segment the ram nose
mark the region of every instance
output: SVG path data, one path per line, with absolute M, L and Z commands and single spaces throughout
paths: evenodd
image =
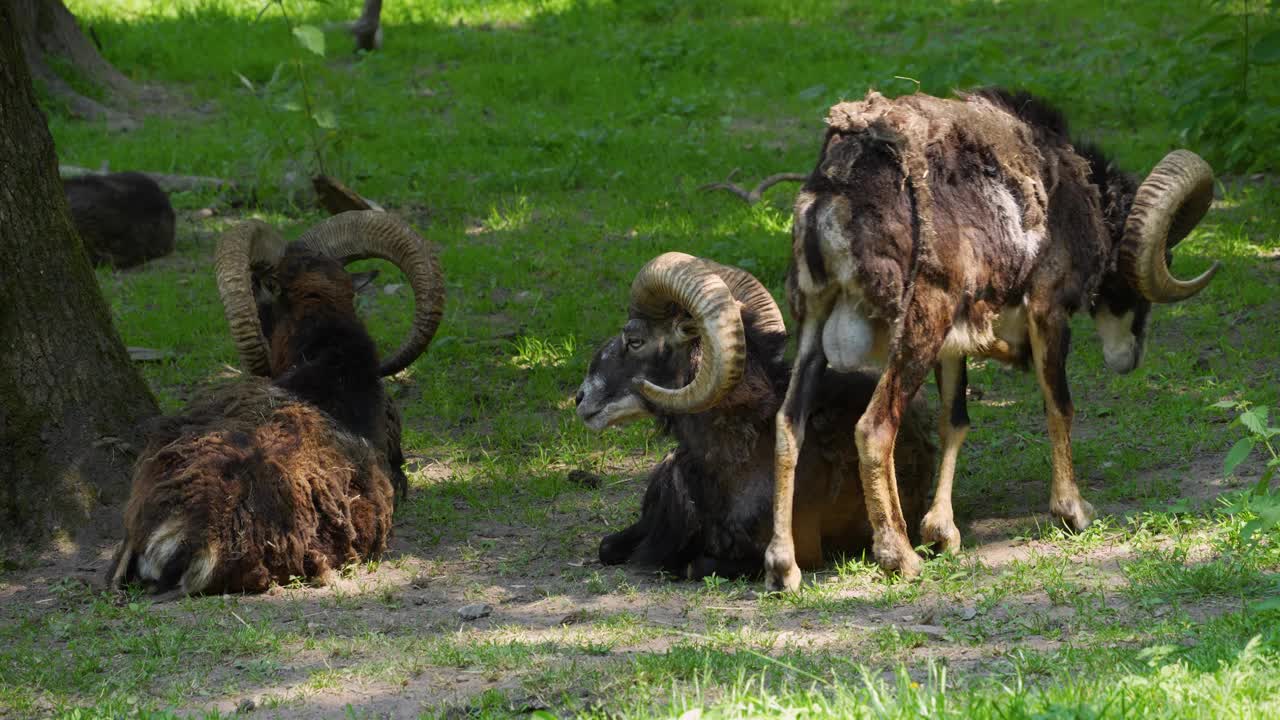
M 576 393 L 574 399 L 575 407 L 580 406 L 585 396 L 585 391 L 581 388 L 579 388 Z

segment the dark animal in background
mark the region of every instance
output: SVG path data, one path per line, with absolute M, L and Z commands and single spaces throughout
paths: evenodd
M 125 172 L 63 179 L 63 183 L 73 221 L 93 265 L 107 264 L 117 268 L 128 268 L 171 253 L 175 246 L 175 216 L 168 196 L 155 181 L 140 172 Z
M 229 230 L 220 240 L 214 268 L 231 329 L 246 368 L 270 377 L 252 377 L 215 389 L 190 403 L 183 412 L 155 421 L 139 461 L 124 518 L 125 536 L 109 574 L 115 586 L 137 581 L 154 591 L 209 592 L 258 592 L 296 577 L 324 583 L 331 571 L 351 562 L 378 556 L 387 546 L 395 497 L 405 491 L 398 410 L 383 389 L 380 376 L 403 369 L 425 350 L 439 324 L 444 284 L 434 256 L 407 223 L 382 212 L 350 212 L 325 220 L 288 246 L 268 225 L 253 220 Z M 353 283 L 343 265 L 368 256 L 389 260 L 403 270 L 416 296 L 411 335 L 391 358 L 379 365 L 377 349 L 355 313 Z
M 789 298 L 800 327 L 795 370 L 777 424 L 775 517 L 790 518 L 796 463 L 805 439 L 804 428 L 824 393 L 820 381 L 827 367 L 850 370 L 875 357 L 886 369 L 854 433 L 874 540 L 874 555 L 883 569 L 913 577 L 920 569 L 895 485 L 894 444 L 910 398 L 933 369 L 941 397 L 942 458 L 934 502 L 921 527 L 923 540 L 949 551 L 960 545 L 950 502 L 955 459 L 969 423 L 965 405 L 967 356 L 989 357 L 1034 370 L 1043 395 L 1052 450 L 1051 512 L 1072 529 L 1083 529 L 1095 514 L 1078 490 L 1072 467 L 1070 437 L 1073 408 L 1065 374 L 1070 315 L 1085 309 L 1094 317 L 1109 367 L 1126 373 L 1139 363 L 1151 304 L 1185 300 L 1205 288 L 1218 266 L 1189 281 L 1176 280 L 1169 271 L 1169 250 L 1190 232 L 1212 204 L 1213 174 L 1201 158 L 1181 149 L 1167 155 L 1141 184 L 1113 167 L 1098 151 L 1073 147 L 1062 114 L 1028 94 L 989 89 L 950 100 L 917 94 L 891 100 L 871 91 L 864 100 L 832 107 L 822 153 L 795 203 Z M 767 582 L 773 588 L 795 588 L 801 580 L 789 527 L 778 523 L 766 557 Z
M 633 563 L 657 567 L 680 577 L 756 575 L 762 570 L 764 550 L 772 534 L 771 516 L 773 445 L 772 422 L 788 383 L 789 367 L 782 356 L 787 337 L 782 315 L 767 290 L 747 272 L 678 253 L 667 253 L 648 263 L 633 282 L 630 317 L 620 334 L 599 347 L 576 397 L 578 417 L 594 431 L 650 417 L 679 443 L 649 474 L 640 519 L 633 525 L 602 540 L 599 552 L 603 564 Z M 846 436 L 876 387 L 872 375 L 826 371 L 821 379 L 821 401 L 809 420 L 812 441 L 800 458 L 794 520 L 799 562 L 808 569 L 820 568 L 825 558 L 841 554 L 855 556 L 870 548 L 871 532 L 858 478 L 858 459 Z M 896 452 L 905 513 L 916 520 L 923 515 L 934 465 L 934 448 L 925 409 L 911 405 Z

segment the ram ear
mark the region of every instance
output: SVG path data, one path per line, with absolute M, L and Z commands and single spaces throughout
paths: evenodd
M 673 339 L 675 343 L 681 346 L 687 345 L 699 337 L 699 324 L 696 319 L 686 316 L 677 318 L 673 322 Z
M 372 284 L 374 279 L 378 277 L 380 271 L 376 269 L 368 271 L 350 273 L 354 291 L 357 294 L 364 292 L 372 292 L 373 288 Z
M 280 290 L 276 277 L 274 266 L 264 265 L 252 267 L 252 288 L 256 304 L 261 308 L 273 302 L 278 295 Z

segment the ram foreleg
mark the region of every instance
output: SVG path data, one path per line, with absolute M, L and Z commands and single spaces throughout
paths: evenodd
M 902 328 L 869 405 L 856 426 L 855 438 L 859 456 L 860 473 L 873 539 L 873 556 L 884 571 L 910 578 L 920 574 L 923 562 L 911 546 L 897 491 L 897 482 L 893 456 L 896 437 L 909 402 L 935 364 L 945 333 L 934 332 L 938 325 L 925 315 L 925 308 L 931 307 L 917 291 L 915 301 L 900 321 Z
M 1069 528 L 1076 531 L 1084 530 L 1096 516 L 1093 506 L 1082 498 L 1074 476 L 1070 435 L 1074 411 L 1067 382 L 1065 363 L 1070 341 L 1070 331 L 1067 318 L 1059 310 L 1041 313 L 1032 312 L 1029 316 L 1029 334 L 1036 373 L 1043 396 L 1052 454 L 1051 512 Z

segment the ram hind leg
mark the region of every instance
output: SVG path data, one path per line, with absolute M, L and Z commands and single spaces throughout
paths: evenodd
M 765 553 L 766 586 L 771 590 L 796 590 L 801 582 L 792 527 L 796 467 L 804 438 L 804 432 L 826 364 L 820 336 L 824 313 L 809 312 L 802 325 L 798 351 L 786 397 L 775 418 L 776 437 L 774 475 L 773 535 Z
M 893 455 L 897 434 L 909 402 L 935 364 L 945 332 L 941 332 L 922 311 L 927 305 L 920 296 L 921 288 L 917 288 L 916 301 L 909 307 L 900 321 L 902 326 L 887 364 L 865 412 L 857 423 L 855 437 L 859 455 L 859 468 L 869 520 L 872 528 L 873 554 L 882 570 L 909 578 L 919 575 L 923 563 L 911 546 L 897 491 L 897 481 Z
M 1072 530 L 1079 531 L 1087 527 L 1095 516 L 1094 508 L 1081 495 L 1074 476 L 1070 435 L 1074 411 L 1067 382 L 1065 363 L 1070 341 L 1070 332 L 1066 317 L 1059 312 L 1031 313 L 1028 325 L 1034 364 L 1043 397 L 1052 452 L 1051 513 Z
M 936 489 L 931 507 L 921 522 L 921 538 L 924 543 L 933 545 L 937 551 L 952 552 L 959 550 L 961 538 L 954 521 L 952 501 L 952 490 L 957 456 L 970 424 L 967 413 L 966 392 L 967 386 L 966 357 L 960 356 L 943 356 L 935 372 L 941 405 L 938 423 L 942 447 L 942 457 L 939 465 Z

